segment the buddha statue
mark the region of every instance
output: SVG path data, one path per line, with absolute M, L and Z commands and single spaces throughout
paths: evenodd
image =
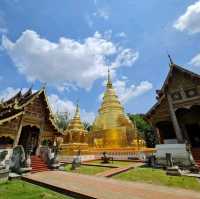
M 138 136 L 136 127 L 124 112 L 124 109 L 119 100 L 113 87 L 110 75 L 110 71 L 108 69 L 108 76 L 106 88 L 103 98 L 103 101 L 100 108 L 98 112 L 98 114 L 92 126 L 92 128 L 89 142 L 92 147 L 99 148 L 117 148 L 132 147 L 138 144 L 137 140 Z

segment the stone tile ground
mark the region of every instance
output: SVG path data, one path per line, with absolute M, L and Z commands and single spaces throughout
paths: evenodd
M 102 177 L 90 176 L 78 174 L 69 173 L 60 171 L 48 171 L 46 172 L 42 172 L 25 176 L 26 180 L 36 182 L 41 184 L 46 185 L 57 187 L 63 190 L 79 193 L 80 195 L 83 194 L 83 196 L 88 196 L 88 198 L 109 199 L 169 199 L 200 199 L 200 194 L 197 192 L 182 189 L 174 188 L 170 188 L 162 186 L 143 183 L 133 182 L 126 182 Z

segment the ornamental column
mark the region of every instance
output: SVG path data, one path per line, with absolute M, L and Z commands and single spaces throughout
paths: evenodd
M 175 112 L 173 108 L 172 100 L 170 94 L 166 93 L 169 107 L 170 115 L 172 121 L 176 136 L 178 143 L 184 143 L 184 141 L 182 133 L 179 125 L 178 122 Z
M 156 134 L 158 140 L 158 144 L 163 144 L 163 136 L 162 138 L 161 133 L 159 129 L 159 128 L 154 125 L 153 126 L 153 130 Z
M 18 145 L 19 144 L 19 140 L 21 135 L 22 127 L 22 123 L 23 115 L 22 115 L 19 121 L 18 131 L 14 142 L 14 146 L 13 144 L 14 147 Z

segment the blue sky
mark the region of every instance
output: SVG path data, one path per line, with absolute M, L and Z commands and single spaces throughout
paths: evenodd
M 121 100 L 125 107 L 126 112 L 135 113 L 145 113 L 155 102 L 155 90 L 160 88 L 169 69 L 167 51 L 171 54 L 174 62 L 197 72 L 200 71 L 200 2 L 193 0 L 116 0 L 61 0 L 57 1 L 45 0 L 40 1 L 14 0 L 0 0 L 0 35 L 1 39 L 0 62 L 0 94 L 4 99 L 12 95 L 20 88 L 27 88 L 33 83 L 35 89 L 39 89 L 43 82 L 47 82 L 47 89 L 49 98 L 54 110 L 73 112 L 76 100 L 79 99 L 83 120 L 92 121 L 100 105 L 100 97 L 103 91 L 108 66 L 110 67 L 113 78 L 113 83 Z

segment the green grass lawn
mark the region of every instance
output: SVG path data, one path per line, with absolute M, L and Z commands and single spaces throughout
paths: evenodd
M 159 169 L 145 168 L 140 167 L 133 169 L 115 176 L 112 178 L 121 180 L 134 181 L 145 182 L 155 184 L 164 185 L 172 187 L 177 187 L 186 189 L 190 189 L 198 191 L 200 191 L 200 183 L 196 178 L 183 176 L 169 176 L 165 174 L 165 171 Z
M 126 161 L 128 162 L 124 161 L 113 161 L 113 164 L 111 160 L 109 164 L 100 163 L 103 161 L 99 160 L 95 160 L 93 161 L 88 162 L 88 164 L 98 164 L 106 166 L 113 166 L 122 167 L 126 167 L 130 165 L 130 164 L 134 164 L 134 162 L 130 162 Z
M 82 165 L 78 168 L 75 170 L 71 170 L 71 164 L 69 164 L 65 166 L 65 171 L 70 172 L 89 175 L 94 175 L 98 173 L 103 172 L 109 169 L 109 168 L 104 167 L 90 166 L 86 166 Z
M 45 188 L 35 185 L 19 180 L 14 180 L 10 181 L 0 184 L 0 198 L 3 199 L 72 199 L 72 197 L 66 196 L 60 194 Z

